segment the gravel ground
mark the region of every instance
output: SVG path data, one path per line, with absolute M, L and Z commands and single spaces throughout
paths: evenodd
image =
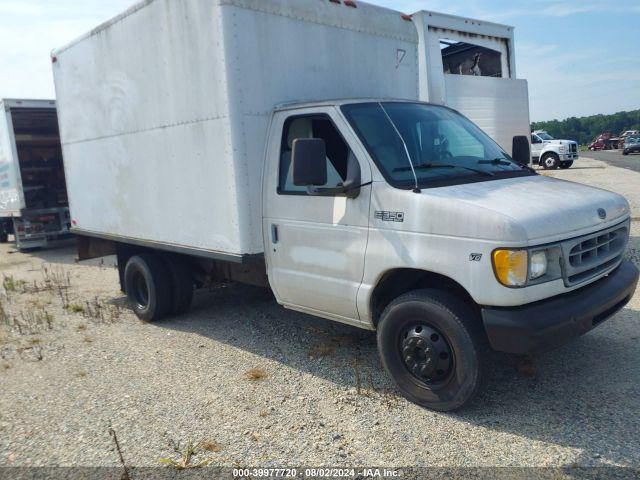
M 374 334 L 284 310 L 264 291 L 243 286 L 227 286 L 197 293 L 192 313 L 156 324 L 141 324 L 128 309 L 119 288 L 113 258 L 76 265 L 71 246 L 25 254 L 11 252 L 6 245 L 0 246 L 0 270 L 8 290 L 1 297 L 4 314 L 0 310 L 0 466 L 115 466 L 120 464 L 108 429 L 116 430 L 126 463 L 137 466 L 158 466 L 160 457 L 178 458 L 175 446 L 182 450 L 188 440 L 205 442 L 193 461 L 211 460 L 212 465 L 280 466 L 285 465 L 466 466 L 571 466 L 616 465 L 640 467 L 640 417 L 637 410 L 640 393 L 640 292 L 626 308 L 600 328 L 562 348 L 529 361 L 496 354 L 490 387 L 469 409 L 453 414 L 434 413 L 409 403 L 396 393 L 381 367 L 376 351 Z M 640 174 L 583 158 L 575 169 L 545 174 L 616 189 L 633 203 L 634 218 L 629 256 L 640 264 Z

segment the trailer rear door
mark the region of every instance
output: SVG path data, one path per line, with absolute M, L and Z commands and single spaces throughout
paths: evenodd
M 19 215 L 20 210 L 24 208 L 24 198 L 21 186 L 20 170 L 16 148 L 14 130 L 9 106 L 4 102 L 0 102 L 0 216 L 8 216 Z

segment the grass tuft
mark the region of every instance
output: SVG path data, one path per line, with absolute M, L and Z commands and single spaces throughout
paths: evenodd
M 73 303 L 72 303 L 67 306 L 67 310 L 74 313 L 83 313 L 85 310 L 84 306 L 79 304 Z
M 258 381 L 264 379 L 268 376 L 267 371 L 263 368 L 259 367 L 255 367 L 245 372 L 245 376 L 248 380 L 253 381 Z
M 202 449 L 202 446 L 200 442 L 195 444 L 190 440 L 189 440 L 184 450 L 180 449 L 179 445 L 175 448 L 176 452 L 180 454 L 180 459 L 176 460 L 172 458 L 160 458 L 159 462 L 163 463 L 178 470 L 182 470 L 203 467 L 209 464 L 211 460 L 209 458 L 196 463 L 192 462 L 194 456 L 198 454 L 198 450 Z

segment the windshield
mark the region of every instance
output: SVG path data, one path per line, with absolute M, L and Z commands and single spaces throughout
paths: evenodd
M 388 102 L 373 102 L 343 105 L 342 110 L 386 179 L 392 185 L 401 188 L 440 186 L 535 174 L 531 169 L 515 162 L 491 139 L 469 120 L 452 110 L 441 106 L 416 103 Z
M 540 132 L 542 133 L 537 133 L 536 135 L 543 140 L 554 140 L 554 137 L 545 132 Z

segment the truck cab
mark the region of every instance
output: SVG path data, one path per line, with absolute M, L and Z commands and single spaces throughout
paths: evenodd
M 266 153 L 263 192 L 263 238 L 268 280 L 278 302 L 288 308 L 377 331 L 382 362 L 409 399 L 436 409 L 458 409 L 476 392 L 483 339 L 495 350 L 519 354 L 538 352 L 559 345 L 593 328 L 626 304 L 635 288 L 639 271 L 622 257 L 629 237 L 629 206 L 623 197 L 603 190 L 541 176 L 526 165 L 527 149 L 519 163 L 471 122 L 451 108 L 426 103 L 382 100 L 329 102 L 283 106 L 274 111 Z M 547 198 L 561 199 L 571 210 L 559 221 L 554 201 L 539 206 L 540 192 Z M 467 360 L 473 368 L 465 373 L 456 370 Z M 462 383 L 450 382 L 458 374 Z
M 555 139 L 544 130 L 536 130 L 531 135 L 531 147 L 533 162 L 539 164 L 545 169 L 557 169 L 555 168 L 567 169 L 571 167 L 573 163 L 579 156 L 577 146 L 577 142 L 568 140 L 559 140 Z

